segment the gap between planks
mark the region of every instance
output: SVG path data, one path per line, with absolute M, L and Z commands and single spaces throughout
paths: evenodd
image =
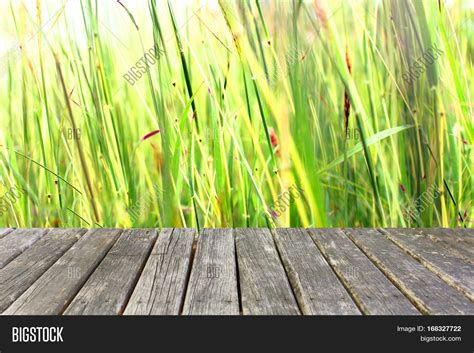
M 400 290 L 423 314 L 430 314 L 441 315 L 470 314 L 474 313 L 474 304 L 461 292 L 452 287 L 435 273 L 430 270 L 398 246 L 385 235 L 375 229 L 347 228 L 342 229 L 359 248 Z
M 379 231 L 387 237 L 403 250 L 451 286 L 465 295 L 472 301 L 474 301 L 474 267 L 471 262 L 465 261 L 464 256 L 460 255 L 453 249 L 448 246 L 444 246 L 421 234 L 417 234 L 409 229 L 379 229 Z

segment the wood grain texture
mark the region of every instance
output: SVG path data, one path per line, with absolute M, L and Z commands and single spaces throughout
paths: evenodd
M 0 229 L 0 280 L 0 311 L 4 314 L 71 314 L 190 315 L 245 314 L 299 314 L 369 314 L 474 314 L 473 274 L 474 264 L 474 234 L 472 229 L 312 229 L 308 230 L 298 229 L 204 229 L 195 243 L 196 230 L 192 229 L 137 230 L 103 229 Z
M 95 270 L 64 312 L 65 315 L 117 315 L 122 313 L 124 308 L 141 273 L 142 268 L 158 234 L 157 229 L 131 229 L 123 231 L 119 238 Z
M 8 234 L 13 231 L 13 228 L 0 228 L 0 239 L 2 238 Z
M 423 233 L 428 233 L 435 236 L 444 237 L 454 237 L 458 236 L 460 237 L 464 237 L 470 241 L 474 239 L 474 228 L 408 228 L 416 232 Z
M 234 229 L 240 285 L 242 308 L 243 315 L 298 315 L 300 312 L 284 269 L 275 246 L 272 235 L 269 229 Z
M 186 294 L 183 311 L 183 315 L 239 315 L 239 302 L 238 293 L 234 241 L 232 229 L 203 229 L 198 238 L 197 247 Z
M 361 313 L 347 291 L 339 280 L 334 272 L 312 240 L 305 229 L 282 229 L 275 229 L 275 240 L 292 286 L 302 312 L 306 315 L 338 315 L 351 314 L 356 315 Z
M 139 280 L 130 299 L 124 312 L 125 315 L 178 315 L 183 303 L 190 266 L 193 243 L 197 231 L 193 229 L 177 229 L 163 229 L 160 233 Z
M 472 228 L 454 228 L 454 231 L 458 232 L 458 235 L 464 235 L 474 237 L 474 228 L 470 227 Z
M 379 268 L 417 307 L 423 314 L 439 314 L 443 315 L 470 314 L 474 314 L 474 304 L 460 292 L 450 286 L 435 274 L 420 263 L 400 248 L 384 235 L 374 229 L 344 229 L 344 231 L 355 243 Z
M 420 313 L 413 305 L 390 281 L 360 250 L 340 229 L 308 229 L 310 235 L 339 277 L 365 314 L 374 315 L 416 315 Z
M 119 229 L 91 229 L 78 241 L 53 265 L 4 312 L 4 314 L 31 315 L 53 315 L 62 313 L 62 312 L 85 282 L 96 267 L 115 242 L 122 231 Z
M 427 236 L 434 241 L 449 247 L 455 252 L 461 256 L 467 261 L 472 264 L 474 264 L 474 237 L 467 235 L 470 233 L 466 230 L 462 229 L 431 228 L 422 228 L 420 229 L 413 229 L 414 232 L 418 234 L 422 234 Z
M 5 235 L 0 241 L 0 269 L 4 267 L 17 256 L 37 241 L 49 231 L 49 229 L 32 228 L 30 229 L 17 229 Z
M 0 271 L 0 313 L 4 310 L 26 290 L 72 246 L 86 231 L 85 229 L 51 229 L 47 234 L 40 239 L 32 246 L 18 256 L 2 269 Z
M 419 235 L 409 229 L 387 229 L 381 231 L 390 239 L 400 247 L 449 284 L 466 295 L 470 299 L 474 302 L 474 266 L 466 261 L 448 248 L 436 243 L 423 235 Z

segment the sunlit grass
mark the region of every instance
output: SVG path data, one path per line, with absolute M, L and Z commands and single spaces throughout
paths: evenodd
M 211 6 L 199 1 L 185 5 L 171 0 L 109 1 L 83 0 L 63 3 L 38 0 L 31 10 L 12 1 L 0 26 L 12 29 L 17 45 L 1 58 L 0 105 L 1 195 L 13 187 L 26 190 L 16 202 L 3 201 L 0 226 L 45 227 L 146 227 L 347 226 L 469 226 L 473 211 L 473 100 L 473 11 L 465 0 L 448 7 L 433 1 L 406 0 L 400 1 L 220 1 Z M 433 43 L 444 52 L 414 82 L 406 82 L 402 77 Z M 153 46 L 164 52 L 133 86 L 123 77 Z M 440 190 L 429 202 L 419 202 L 427 191 Z M 301 191 L 298 197 L 286 192 L 294 185 Z M 410 205 L 418 210 L 415 217 L 405 215 Z M 345 94 L 350 108 L 346 105 L 348 139 L 345 130 Z M 282 195 L 291 195 L 282 206 Z M 278 217 L 271 214 L 278 207 Z

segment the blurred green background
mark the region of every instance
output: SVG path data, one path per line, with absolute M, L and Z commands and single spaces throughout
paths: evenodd
M 100 1 L 96 0 L 20 1 L 1 1 L 0 45 L 0 227 L 285 227 L 357 227 L 472 226 L 473 174 L 473 49 L 474 7 L 470 1 L 401 0 L 397 1 L 265 1 L 251 0 L 229 1 Z M 145 56 L 153 47 L 157 57 Z

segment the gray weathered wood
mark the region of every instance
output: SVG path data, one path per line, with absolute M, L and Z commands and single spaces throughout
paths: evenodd
M 308 229 L 310 235 L 332 267 L 365 314 L 376 315 L 416 315 L 420 313 L 413 305 L 390 281 L 360 250 L 340 229 Z
M 458 235 L 464 235 L 472 237 L 474 237 L 474 228 L 470 227 L 472 228 L 454 228 L 455 231 L 458 232 Z
M 419 235 L 409 229 L 387 229 L 381 231 L 400 247 L 452 286 L 465 294 L 470 299 L 474 301 L 474 266 L 466 261 L 448 248 L 436 243 L 423 235 Z
M 158 232 L 154 229 L 130 229 L 123 231 L 119 238 L 64 312 L 65 315 L 117 315 L 122 313 L 125 305 L 131 294 L 140 274 L 144 264 L 156 238 Z
M 474 314 L 474 304 L 460 292 L 450 286 L 435 274 L 401 249 L 384 235 L 378 231 L 373 229 L 345 229 L 343 230 L 382 271 L 417 307 L 422 313 L 429 314 Z
M 239 301 L 237 288 L 236 267 L 234 241 L 232 229 L 204 229 L 199 236 L 194 260 L 188 285 L 184 303 L 183 314 L 188 315 L 239 315 Z
M 4 310 L 26 290 L 53 264 L 87 231 L 84 229 L 52 229 L 32 246 L 18 256 L 2 269 L 0 271 L 0 313 Z
M 244 315 L 298 315 L 300 312 L 284 269 L 275 246 L 272 235 L 269 229 L 248 229 L 243 228 L 234 230 L 240 286 L 242 306 L 242 311 Z
M 449 247 L 471 264 L 474 264 L 474 237 L 470 236 L 464 236 L 468 234 L 467 230 L 461 229 L 431 228 L 423 228 L 419 229 L 413 229 L 414 232 L 428 236 L 431 239 L 437 242 Z
M 17 256 L 37 241 L 49 231 L 49 229 L 30 228 L 32 229 L 17 229 L 9 233 L 3 237 L 0 241 L 0 269 L 6 265 Z
M 53 265 L 27 290 L 4 312 L 4 314 L 31 315 L 52 315 L 61 313 L 81 287 L 95 268 L 112 246 L 121 232 L 121 229 L 93 229 L 89 231 L 78 241 Z
M 286 229 L 283 228 L 275 230 L 275 239 L 290 281 L 303 314 L 310 315 L 327 315 L 360 314 L 359 310 L 347 291 L 338 279 L 336 275 L 312 240 L 305 229 Z
M 196 233 L 195 229 L 177 229 L 163 229 L 160 233 L 139 280 L 128 303 L 124 312 L 125 315 L 178 315 L 182 306 L 190 267 L 191 257 L 193 244 Z
M 446 237 L 450 238 L 457 237 L 466 238 L 470 243 L 474 238 L 474 229 L 464 228 L 407 228 L 417 233 L 429 234 L 429 235 L 437 237 Z
M 193 256 L 195 229 L 165 229 L 158 234 L 150 229 L 145 237 L 139 236 L 143 230 L 123 230 L 97 229 L 88 231 L 80 229 L 0 229 L 0 268 L 0 308 L 3 314 L 107 314 L 197 314 L 239 314 L 238 279 L 242 295 L 242 313 L 248 314 L 338 314 L 374 314 L 416 314 L 415 307 L 424 314 L 474 314 L 473 296 L 474 236 L 472 229 L 415 229 L 407 230 L 341 229 L 323 230 L 279 229 L 274 231 L 274 240 L 267 229 L 206 229 L 200 236 Z
M 0 228 L 0 239 L 2 238 L 8 234 L 13 231 L 13 228 Z

